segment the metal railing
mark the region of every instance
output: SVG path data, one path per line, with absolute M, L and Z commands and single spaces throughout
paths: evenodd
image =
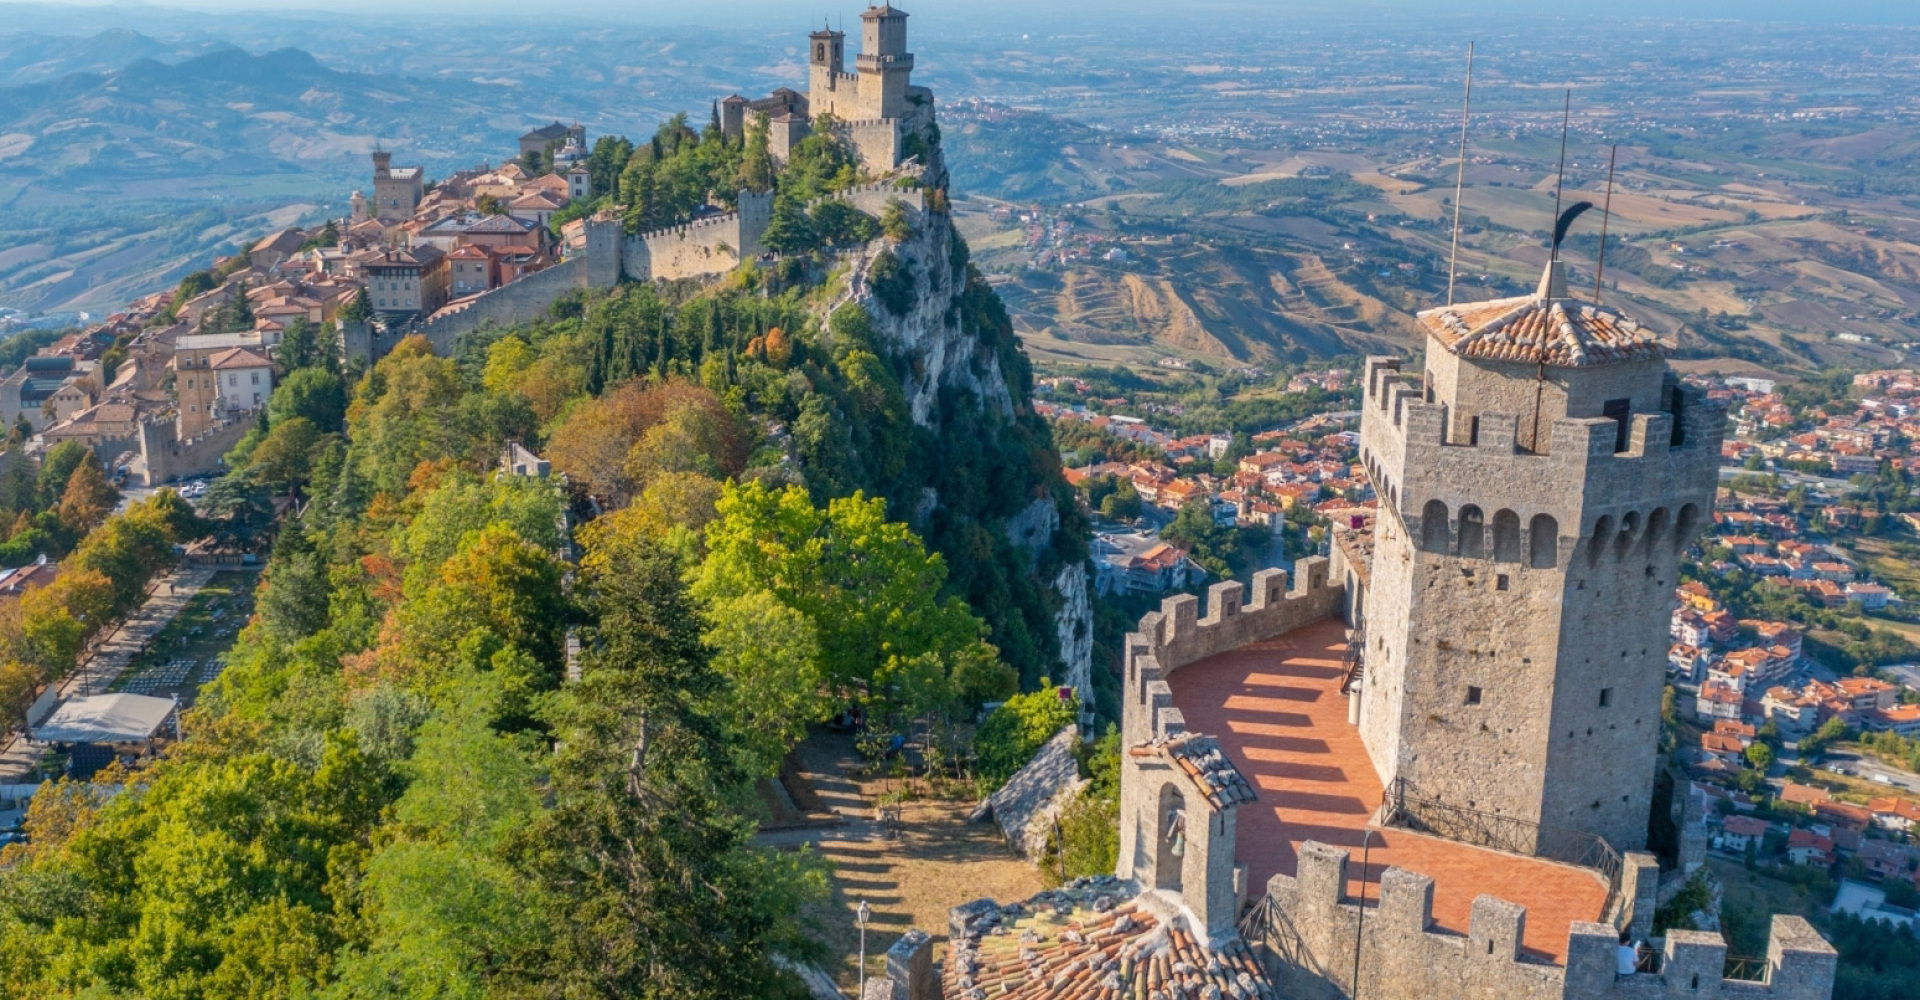
M 1596 871 L 1606 879 L 1609 887 L 1603 914 L 1614 912 L 1620 890 L 1622 857 L 1602 836 L 1545 826 L 1532 821 L 1463 807 L 1425 796 L 1403 778 L 1396 778 L 1389 787 L 1383 805 L 1382 824 L 1434 835 L 1450 840 L 1560 862 Z
M 1356 684 L 1362 680 L 1364 673 L 1364 650 L 1366 642 L 1366 632 L 1364 621 L 1351 630 L 1343 659 L 1344 677 L 1339 690 L 1342 695 L 1350 694 Z

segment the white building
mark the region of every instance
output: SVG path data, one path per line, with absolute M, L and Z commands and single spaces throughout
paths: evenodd
M 243 348 L 233 348 L 216 355 L 211 361 L 210 366 L 216 381 L 215 399 L 217 411 L 233 412 L 256 409 L 264 405 L 271 394 L 273 386 L 272 362 Z

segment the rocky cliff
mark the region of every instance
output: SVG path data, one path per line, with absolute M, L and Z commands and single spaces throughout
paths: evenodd
M 926 460 L 916 464 L 925 481 L 898 485 L 912 488 L 907 514 L 933 545 L 953 558 L 960 550 L 1003 571 L 956 581 L 993 629 L 995 642 L 1036 682 L 1036 664 L 1054 683 L 1072 685 L 1090 706 L 1092 621 L 1087 573 L 1086 526 L 1066 486 L 1048 427 L 1031 409 L 1031 370 L 999 298 L 969 264 L 969 251 L 944 210 L 944 190 L 903 191 L 912 224 L 912 234 L 900 240 L 882 239 L 849 256 L 849 269 L 831 309 L 852 303 L 864 308 L 892 364 Z M 995 558 L 979 559 L 990 548 Z

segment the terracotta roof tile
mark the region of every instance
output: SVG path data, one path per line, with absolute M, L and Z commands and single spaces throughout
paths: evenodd
M 1128 898 L 1134 884 L 1108 876 L 1077 880 L 1024 902 L 997 907 L 984 903 L 969 908 L 965 928 L 955 928 L 944 969 L 944 995 L 951 1000 L 1108 1000 L 1157 995 L 1212 996 L 1242 1000 L 1277 1000 L 1278 994 L 1248 949 L 1238 938 L 1215 950 L 1191 930 L 1183 910 L 1160 893 L 1150 892 Z
M 1422 327 L 1436 340 L 1459 357 L 1543 364 L 1558 367 L 1581 367 L 1662 357 L 1662 347 L 1633 319 L 1594 305 L 1532 295 L 1431 309 L 1417 314 Z

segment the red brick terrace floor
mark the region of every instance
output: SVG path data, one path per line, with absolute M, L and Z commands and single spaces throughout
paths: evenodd
M 1362 832 L 1371 825 L 1375 832 L 1366 887 L 1368 901 L 1376 900 L 1379 875 L 1388 866 L 1397 866 L 1435 879 L 1433 917 L 1439 927 L 1465 934 L 1473 899 L 1484 892 L 1527 907 L 1523 947 L 1537 958 L 1563 963 L 1572 921 L 1600 920 L 1608 888 L 1596 872 L 1479 848 L 1368 823 L 1384 792 L 1356 729 L 1347 722 L 1347 698 L 1339 693 L 1345 644 L 1342 622 L 1333 618 L 1180 668 L 1170 678 L 1174 703 L 1182 712 L 1189 731 L 1216 735 L 1259 794 L 1259 801 L 1240 808 L 1237 833 L 1238 856 L 1249 868 L 1251 892 L 1257 895 L 1272 875 L 1296 872 L 1298 843 L 1310 839 L 1351 851 L 1349 896 L 1360 894 Z

